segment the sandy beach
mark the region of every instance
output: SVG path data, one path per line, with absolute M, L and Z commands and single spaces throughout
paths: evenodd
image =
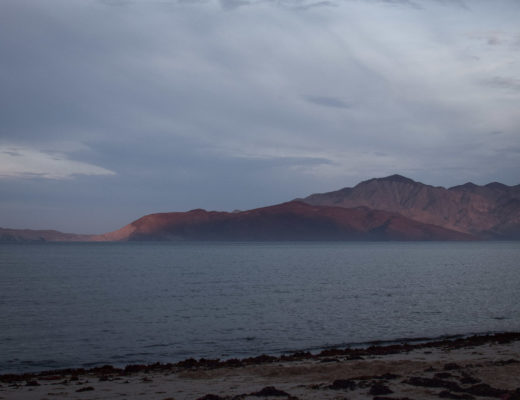
M 520 333 L 503 333 L 455 339 L 435 340 L 412 344 L 373 346 L 363 349 L 342 349 L 325 350 L 318 354 L 300 353 L 279 357 L 262 356 L 240 360 L 187 360 L 174 364 L 130 365 L 123 369 L 107 366 L 86 370 L 81 369 L 43 372 L 36 374 L 0 375 L 0 399 L 38 399 L 121 399 L 196 400 L 280 398 L 297 399 L 484 399 L 496 398 L 507 400 L 520 399 Z

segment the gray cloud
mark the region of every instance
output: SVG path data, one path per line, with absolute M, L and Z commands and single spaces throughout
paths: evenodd
M 493 46 L 495 46 L 501 44 L 501 41 L 499 37 L 495 36 L 489 36 L 487 40 L 487 44 Z
M 350 105 L 341 99 L 333 97 L 321 96 L 306 96 L 305 99 L 311 103 L 313 103 L 321 106 L 337 108 L 343 108 L 345 109 L 350 107 Z
M 3 151 L 0 152 L 2 153 L 13 157 L 17 157 L 21 156 L 21 153 L 15 150 L 5 150 Z
M 318 1 L 316 2 L 312 2 L 294 7 L 295 11 L 296 10 L 306 11 L 314 8 L 327 7 L 336 7 L 339 5 L 338 4 L 332 1 Z
M 516 75 L 520 62 L 508 39 L 493 47 L 486 44 L 491 32 L 501 32 L 500 38 L 517 38 L 518 30 L 511 16 L 520 9 L 517 2 L 505 0 L 503 10 L 484 2 L 471 2 L 472 13 L 452 13 L 461 1 L 400 1 L 358 0 L 324 1 L 273 0 L 241 1 L 125 1 L 115 0 L 72 2 L 65 0 L 5 0 L 0 3 L 0 155 L 2 168 L 9 168 L 0 181 L 0 226 L 47 228 L 91 232 L 110 231 L 146 213 L 201 208 L 230 210 L 251 208 L 350 185 L 364 179 L 398 172 L 428 183 L 448 186 L 467 181 L 518 183 L 519 160 L 515 152 L 499 155 L 499 149 L 516 148 L 519 122 Z M 480 59 L 468 63 L 468 53 Z
M 40 177 L 50 179 L 66 179 L 76 175 L 115 175 L 115 172 L 109 170 L 98 166 L 83 162 L 68 159 L 65 155 L 54 152 L 45 152 L 37 149 L 24 147 L 19 147 L 12 149 L 7 146 L 8 150 L 0 151 L 0 176 L 12 178 Z
M 499 150 L 499 153 L 511 153 L 520 154 L 520 146 L 513 146 L 515 147 L 510 147 L 504 148 Z
M 441 4 L 449 6 L 455 6 L 455 7 L 467 10 L 470 10 L 470 8 L 465 0 L 433 0 Z
M 232 10 L 239 7 L 244 6 L 250 5 L 251 3 L 245 0 L 219 0 L 221 5 L 223 9 L 228 10 Z
M 247 164 L 251 166 L 255 165 L 267 167 L 271 168 L 274 167 L 299 167 L 303 166 L 324 165 L 331 165 L 335 164 L 333 161 L 326 158 L 320 157 L 250 157 L 252 158 L 245 157 L 244 159 Z M 239 161 L 242 158 L 238 158 Z
M 337 7 L 343 0 L 325 0 L 321 1 L 305 0 L 218 0 L 223 10 L 234 10 L 242 6 L 269 5 L 278 7 L 289 10 L 304 11 L 314 8 L 327 7 Z
M 376 1 L 392 5 L 402 5 L 418 9 L 422 8 L 420 4 L 417 2 L 410 0 L 374 0 Z
M 520 91 L 520 79 L 516 78 L 497 76 L 482 80 L 482 84 L 486 86 L 497 87 L 495 88 L 505 89 L 513 91 Z
M 118 7 L 127 6 L 135 3 L 131 0 L 99 0 L 101 3 L 109 6 L 113 6 Z

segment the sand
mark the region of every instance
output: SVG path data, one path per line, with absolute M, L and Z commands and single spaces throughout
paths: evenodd
M 279 358 L 265 356 L 225 362 L 188 360 L 177 364 L 157 364 L 146 366 L 130 366 L 125 369 L 106 367 L 89 370 L 68 370 L 22 375 L 0 375 L 0 399 L 47 400 L 60 399 L 153 399 L 164 400 L 203 399 L 207 400 L 230 399 L 389 399 L 493 399 L 520 400 L 520 333 L 509 333 L 452 340 L 438 340 L 424 343 L 373 347 L 357 350 L 329 350 L 316 355 L 301 353 Z

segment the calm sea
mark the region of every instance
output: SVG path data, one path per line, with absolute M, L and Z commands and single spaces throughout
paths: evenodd
M 192 357 L 225 358 L 308 350 L 372 341 L 508 330 L 520 330 L 520 242 L 424 243 L 387 243 L 158 243 L 0 244 L 0 373 L 113 364 L 172 362 Z

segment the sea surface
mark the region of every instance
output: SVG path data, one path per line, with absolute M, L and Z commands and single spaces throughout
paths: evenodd
M 0 244 L 0 373 L 36 371 L 69 367 L 90 367 L 107 364 L 121 366 L 132 363 L 173 362 L 192 357 L 219 358 L 243 357 L 303 350 L 317 351 L 326 347 L 362 344 L 370 341 L 515 330 L 520 331 L 520 242 L 393 242 L 301 243 L 86 243 Z

